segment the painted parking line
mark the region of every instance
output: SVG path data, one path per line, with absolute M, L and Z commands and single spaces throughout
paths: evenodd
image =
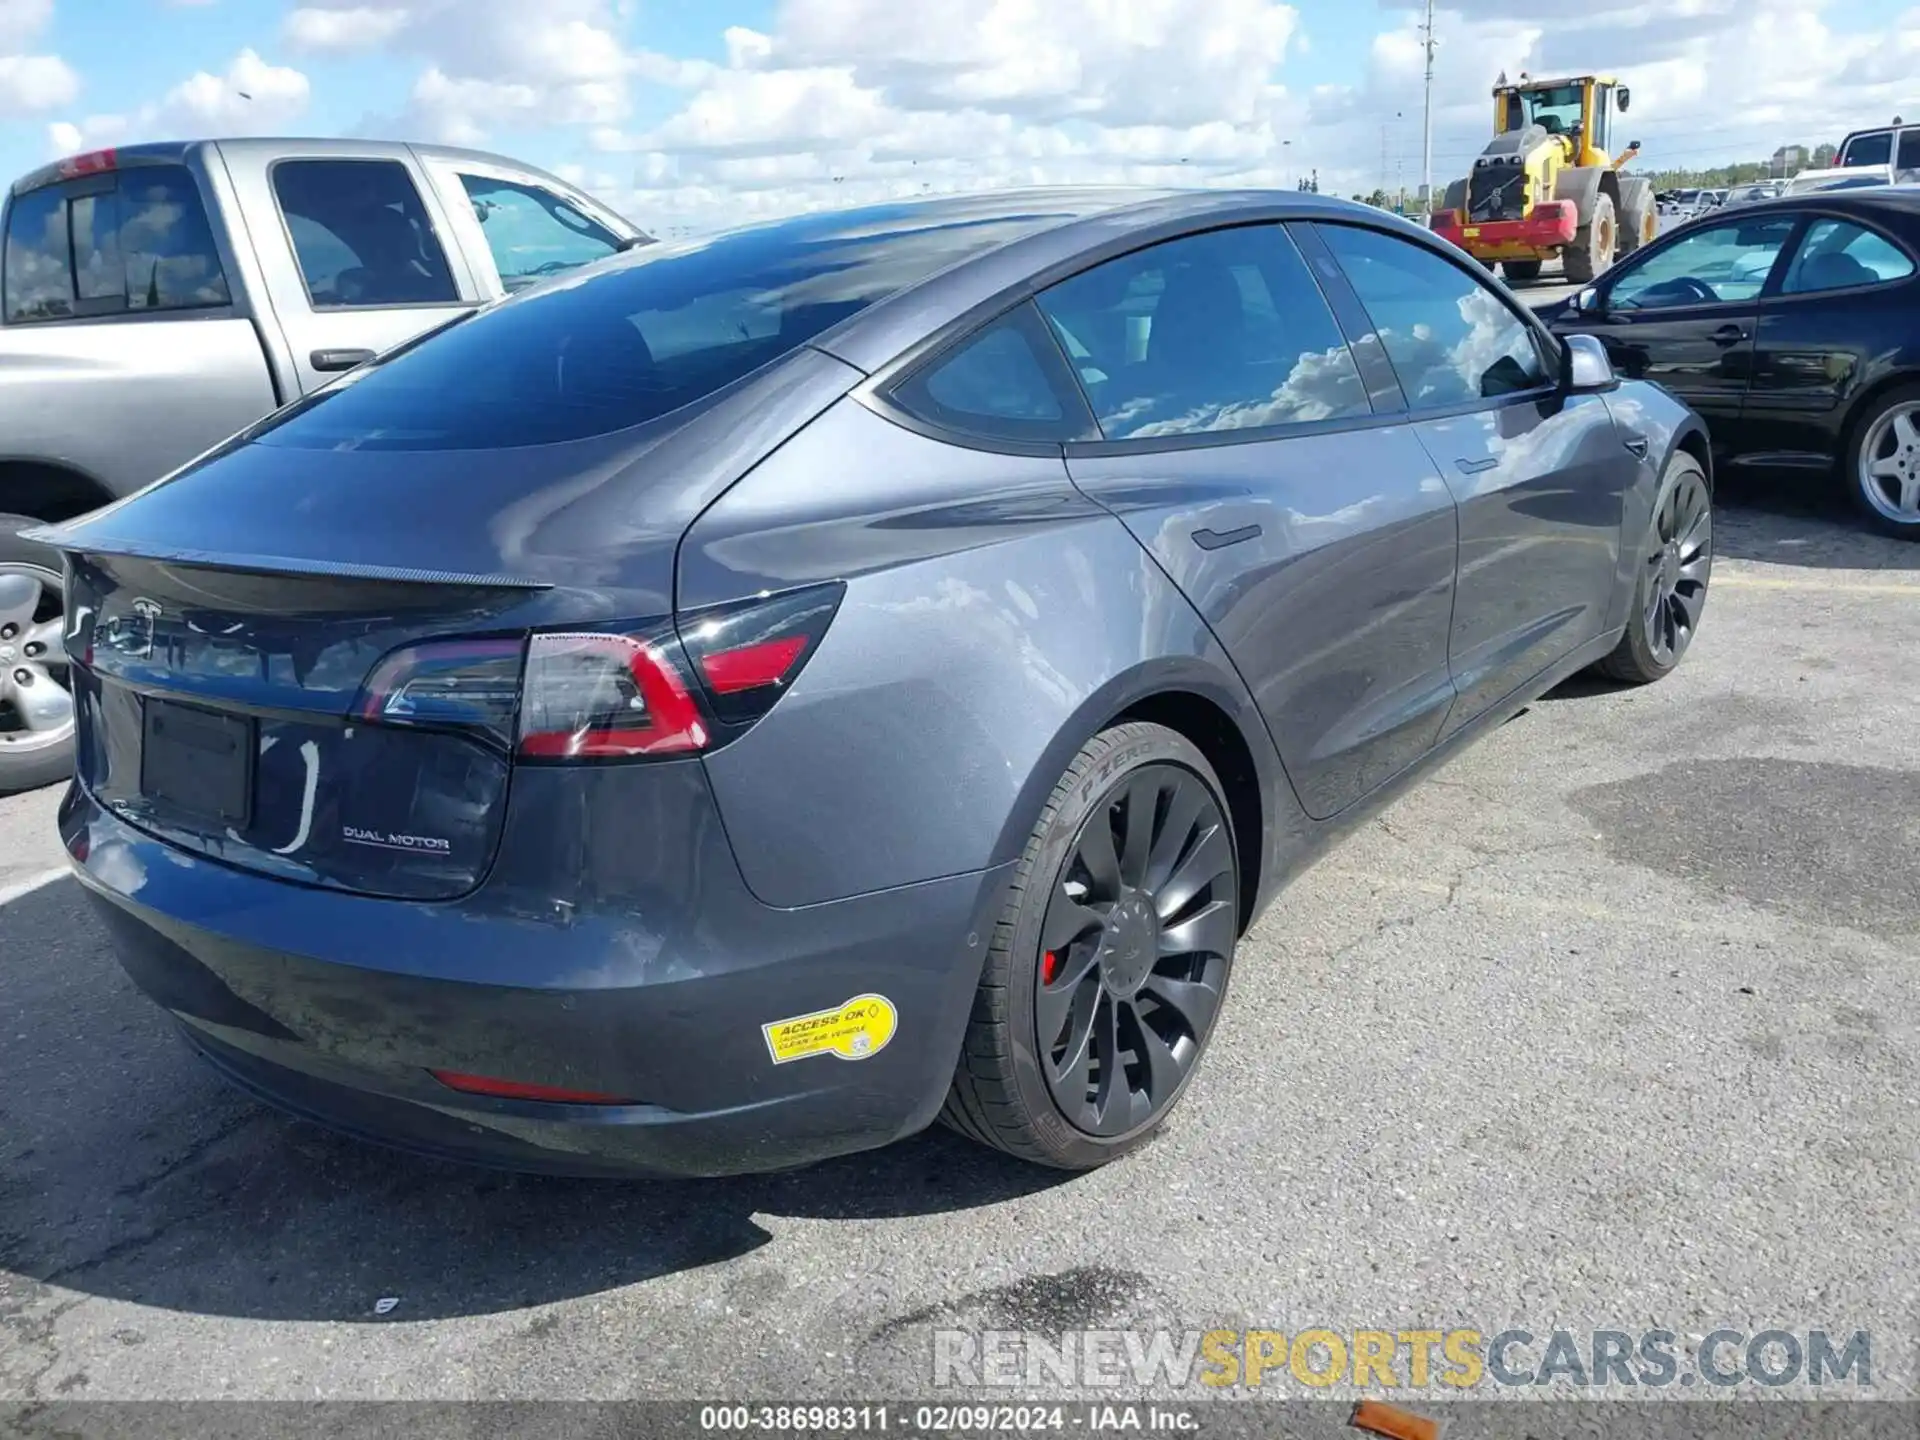
M 70 869 L 66 866 L 59 866 L 30 876 L 25 880 L 0 887 L 0 907 L 42 888 L 69 875 Z
M 1726 588 L 1783 591 L 1798 591 L 1814 593 L 1875 595 L 1920 598 L 1920 574 L 1911 581 L 1874 581 L 1818 580 L 1756 575 L 1722 571 L 1714 575 L 1711 583 L 1714 588 Z

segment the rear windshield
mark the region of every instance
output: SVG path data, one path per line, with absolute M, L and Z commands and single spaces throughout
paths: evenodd
M 650 247 L 546 284 L 459 323 L 368 368 L 259 436 L 260 443 L 306 448 L 447 449 L 518 447 L 581 439 L 639 425 L 713 393 L 872 304 L 959 261 L 1066 218 L 1058 212 L 969 209 L 935 202 L 807 217 L 690 243 Z

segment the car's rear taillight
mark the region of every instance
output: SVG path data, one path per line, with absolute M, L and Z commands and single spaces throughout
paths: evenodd
M 536 632 L 529 638 L 454 639 L 423 642 L 395 651 L 380 660 L 355 703 L 354 716 L 371 723 L 462 731 L 480 735 L 532 762 L 645 759 L 699 753 L 731 740 L 767 713 L 811 658 L 839 606 L 845 588 L 837 582 L 690 614 L 676 628 L 665 621 L 637 630 Z
M 386 656 L 373 671 L 356 702 L 355 713 L 364 720 L 419 727 L 477 730 L 505 745 L 513 739 L 525 640 L 516 637 L 436 641 L 405 647 Z
M 649 634 L 593 632 L 535 634 L 529 646 L 518 749 L 523 756 L 546 759 L 599 759 L 697 752 L 707 746 L 710 731 L 681 664 L 671 629 Z
M 844 595 L 844 585 L 833 583 L 682 616 L 679 631 L 706 693 L 714 717 L 729 726 L 745 726 L 762 717 L 794 681 L 825 633 Z

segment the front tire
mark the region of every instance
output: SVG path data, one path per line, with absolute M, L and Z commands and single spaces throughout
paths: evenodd
M 57 552 L 19 537 L 18 531 L 40 523 L 29 517 L 0 515 L 0 795 L 60 782 L 72 773 L 74 727 L 70 680 L 64 654 L 64 586 L 62 565 Z
M 1630 254 L 1657 238 L 1659 227 L 1657 204 L 1654 200 L 1651 181 L 1630 181 L 1623 186 L 1622 205 L 1619 217 L 1619 236 L 1618 249 L 1621 256 Z
M 1028 842 L 991 942 L 942 1120 L 956 1130 L 1020 1158 L 1064 1169 L 1092 1169 L 1132 1150 L 1156 1131 L 1186 1088 L 1210 1039 L 1224 997 L 1239 930 L 1239 873 L 1230 815 L 1219 780 L 1201 752 L 1180 733 L 1137 721 L 1104 730 L 1079 751 L 1054 790 Z
M 1901 386 L 1879 398 L 1854 426 L 1843 459 L 1850 497 L 1857 510 L 1880 532 L 1902 539 L 1920 541 L 1920 385 Z
M 1603 193 L 1596 195 L 1589 221 L 1577 231 L 1573 241 L 1563 252 L 1564 278 L 1571 284 L 1586 284 L 1611 265 L 1615 257 L 1617 241 L 1616 215 L 1612 197 Z
M 1638 576 L 1625 633 L 1614 651 L 1595 667 L 1605 676 L 1632 685 L 1660 680 L 1679 664 L 1696 633 L 1704 610 L 1712 565 L 1711 496 L 1703 468 L 1693 456 L 1681 451 L 1668 462 L 1641 548 Z

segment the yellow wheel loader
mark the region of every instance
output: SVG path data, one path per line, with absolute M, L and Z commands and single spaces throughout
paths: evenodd
M 1487 266 L 1500 264 L 1510 282 L 1536 279 L 1544 262 L 1559 257 L 1569 283 L 1586 283 L 1616 259 L 1653 239 L 1659 226 L 1651 179 L 1623 176 L 1620 169 L 1640 151 L 1636 140 L 1611 157 L 1614 120 L 1627 111 L 1631 92 L 1611 77 L 1590 75 L 1539 81 L 1522 74 L 1517 85 L 1502 80 L 1494 89 L 1496 134 L 1465 177 L 1450 184 L 1432 227 Z

